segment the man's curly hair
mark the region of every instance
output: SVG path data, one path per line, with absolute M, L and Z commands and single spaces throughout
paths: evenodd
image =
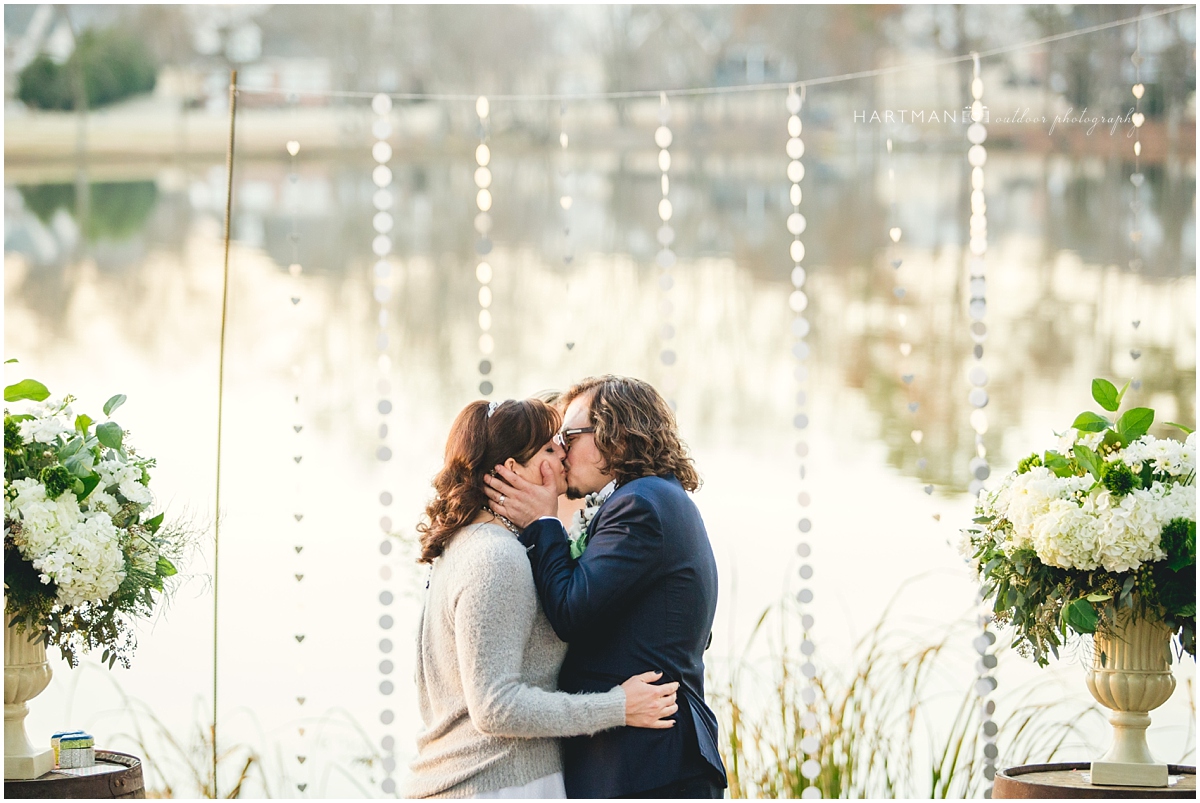
M 697 490 L 702 483 L 687 449 L 679 437 L 674 415 L 666 401 L 650 384 L 635 378 L 606 375 L 586 379 L 571 387 L 559 400 L 564 407 L 580 396 L 590 395 L 590 423 L 596 427 L 595 436 L 596 445 L 605 462 L 601 470 L 616 477 L 619 485 L 641 477 L 674 475 L 688 492 Z

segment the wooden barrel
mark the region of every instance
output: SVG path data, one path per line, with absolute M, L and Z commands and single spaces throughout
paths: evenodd
M 1193 799 L 1197 797 L 1195 766 L 1168 765 L 1168 771 L 1173 783 L 1166 787 L 1141 787 L 1092 785 L 1082 774 L 1090 770 L 1090 763 L 1029 764 L 999 771 L 995 777 L 992 797 L 996 799 L 1027 799 L 1100 798 L 1129 799 L 1157 798 L 1162 799 L 1188 798 Z
M 96 766 L 86 768 L 54 770 L 39 778 L 31 780 L 4 780 L 4 797 L 9 798 L 36 798 L 40 799 L 73 798 L 107 799 L 114 798 L 145 798 L 141 760 L 131 755 L 115 752 L 96 750 Z

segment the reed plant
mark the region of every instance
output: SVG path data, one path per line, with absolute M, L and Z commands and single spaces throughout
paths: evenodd
M 277 743 L 272 745 L 251 710 L 241 709 L 232 716 L 248 716 L 258 737 L 251 742 L 222 739 L 217 752 L 216 779 L 213 774 L 214 728 L 204 701 L 197 697 L 192 724 L 182 733 L 162 721 L 146 703 L 130 696 L 113 677 L 108 679 L 121 700 L 117 712 L 129 727 L 110 736 L 114 748 L 130 747 L 142 760 L 147 798 L 202 798 L 259 799 L 305 795 L 324 797 L 332 776 L 337 775 L 342 784 L 352 786 L 363 799 L 375 795 L 370 787 L 384 760 L 363 725 L 346 709 L 332 709 L 298 723 L 312 729 L 312 742 L 327 758 L 334 753 L 339 757 L 310 763 L 313 771 L 302 784 L 289 770 L 296 758 L 293 754 L 283 755 Z
M 128 716 L 132 731 L 113 734 L 114 747 L 127 741 L 142 759 L 146 797 L 167 799 L 180 797 L 215 799 L 218 789 L 226 799 L 237 799 L 247 794 L 257 798 L 273 797 L 261 752 L 247 743 L 221 744 L 215 768 L 213 762 L 215 729 L 201 699 L 196 700 L 196 716 L 188 730 L 181 734 L 166 724 L 143 702 L 132 698 L 113 682 L 122 699 L 122 713 Z
M 710 678 L 709 686 L 723 736 L 720 747 L 729 777 L 729 795 L 733 798 L 797 798 L 812 786 L 827 798 L 966 798 L 980 796 L 991 781 L 984 776 L 983 704 L 976 695 L 974 672 L 955 665 L 953 645 L 971 642 L 971 624 L 965 621 L 950 627 L 940 640 L 924 643 L 891 626 L 886 613 L 856 646 L 847 672 L 821 667 L 810 680 L 803 671 L 811 659 L 797 651 L 800 618 L 789 598 L 764 610 L 740 655 L 731 661 L 723 679 Z M 1081 720 L 1099 709 L 1066 702 L 1040 703 L 1031 689 L 1006 700 L 1007 714 L 997 720 L 993 741 L 1007 765 L 1052 760 L 1069 739 L 1085 740 Z M 760 640 L 768 641 L 765 661 L 756 646 Z

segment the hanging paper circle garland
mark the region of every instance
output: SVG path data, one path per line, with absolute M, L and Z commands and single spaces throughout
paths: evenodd
M 674 307 L 671 292 L 674 286 L 672 270 L 678 260 L 672 246 L 675 239 L 675 231 L 670 222 L 674 213 L 670 197 L 670 173 L 672 158 L 669 149 L 673 141 L 673 134 L 669 126 L 671 109 L 667 97 L 664 92 L 660 96 L 659 125 L 654 134 L 654 141 L 659 150 L 658 165 L 660 169 L 661 198 L 658 204 L 657 212 L 660 223 L 657 232 L 657 240 L 660 246 L 656 259 L 659 270 L 659 284 L 661 292 L 659 338 L 661 342 L 658 355 L 663 374 L 662 387 L 672 410 L 676 410 L 674 366 L 677 360 L 677 355 L 671 344 L 675 336 L 675 328 L 672 322 Z
M 388 417 L 393 412 L 393 404 L 388 398 L 391 392 L 388 325 L 389 317 L 387 305 L 391 298 L 394 267 L 392 262 L 394 218 L 392 212 L 395 205 L 394 175 L 388 165 L 394 153 L 389 140 L 393 132 L 392 117 L 393 102 L 389 96 L 381 93 L 373 97 L 371 105 L 375 116 L 371 130 L 376 140 L 371 147 L 372 158 L 377 164 L 372 174 L 377 189 L 372 196 L 372 227 L 375 233 L 372 242 L 372 252 L 376 258 L 371 274 L 372 284 L 372 298 L 376 303 L 376 317 L 377 331 L 375 339 L 377 372 L 376 391 L 379 398 L 376 409 L 380 417 L 377 432 L 379 441 L 373 451 L 381 469 L 394 457 L 388 441 L 390 432 Z M 383 534 L 378 550 L 381 557 L 380 577 L 385 583 L 392 578 L 388 560 L 394 549 L 391 538 L 392 520 L 386 513 L 393 500 L 392 494 L 385 489 L 378 494 L 378 503 L 384 511 L 379 520 L 379 527 Z M 385 733 L 379 742 L 382 753 L 381 764 L 384 774 L 380 787 L 385 794 L 394 794 L 396 789 L 394 752 L 395 740 L 393 734 Z M 387 697 L 394 688 L 387 676 L 391 673 L 391 660 L 384 659 L 378 666 L 383 677 L 378 687 L 381 695 Z M 386 728 L 395 718 L 386 698 L 380 714 L 380 722 Z M 393 599 L 393 593 L 385 588 L 377 596 L 381 605 L 389 606 Z M 377 622 L 382 630 L 390 630 L 390 615 L 384 614 Z M 382 652 L 388 652 L 392 643 L 385 640 L 379 644 Z
M 972 123 L 967 132 L 971 185 L 968 247 L 969 291 L 968 316 L 971 320 L 972 353 L 973 361 L 967 369 L 968 403 L 974 408 L 969 420 L 974 432 L 975 453 L 968 464 L 970 493 L 975 497 L 984 491 L 984 481 L 991 475 L 983 436 L 989 427 L 985 409 L 989 401 L 987 391 L 988 374 L 982 363 L 986 336 L 985 318 L 987 309 L 986 256 L 988 248 L 987 206 L 985 194 L 984 167 L 987 160 L 985 114 L 982 98 L 984 86 L 980 73 L 980 60 L 975 54 L 973 78 L 971 85 L 972 102 L 970 112 Z M 983 773 L 988 784 L 984 794 L 989 797 L 996 770 L 997 753 L 995 745 L 994 702 L 986 699 L 998 686 L 992 670 L 996 665 L 995 655 L 989 652 L 996 639 L 988 628 L 992 617 L 982 608 L 978 619 L 982 631 L 973 644 L 981 658 L 977 661 L 975 690 L 979 700 L 981 734 L 985 743 Z M 976 602 L 983 603 L 981 595 Z
M 795 553 L 803 560 L 797 572 L 802 583 L 795 597 L 800 606 L 802 631 L 801 652 L 802 656 L 801 675 L 806 681 L 800 696 L 806 706 L 814 706 L 817 698 L 815 681 L 817 670 L 813 658 L 817 650 L 810 634 L 815 621 L 808 608 L 815 596 L 809 584 L 816 572 L 811 564 L 812 546 L 807 537 L 814 527 L 808 511 L 811 501 L 810 493 L 803 489 L 807 476 L 806 458 L 810 452 L 806 437 L 810 422 L 807 407 L 808 360 L 811 352 L 807 339 L 812 327 L 805 314 L 810 304 L 806 290 L 808 273 L 801 263 L 806 253 L 800 237 L 807 229 L 807 220 L 800 210 L 803 194 L 800 184 L 806 174 L 801 159 L 806 151 L 801 137 L 803 126 L 800 115 L 804 99 L 793 87 L 786 96 L 785 106 L 788 113 L 785 151 L 788 161 L 785 173 L 792 183 L 788 195 L 792 210 L 784 223 L 793 238 L 788 253 L 793 262 L 788 306 L 795 314 L 790 329 L 793 338 L 792 355 L 795 361 L 794 377 L 797 384 L 793 425 L 798 435 L 795 451 L 800 460 L 801 489 L 797 498 L 800 509 L 797 529 L 805 539 L 798 542 Z M 820 749 L 819 723 L 811 708 L 802 715 L 800 724 L 806 735 L 800 739 L 800 748 L 805 757 L 800 766 L 800 774 L 811 783 L 820 775 L 820 765 L 816 758 Z M 803 789 L 802 798 L 820 798 L 820 790 L 814 783 Z

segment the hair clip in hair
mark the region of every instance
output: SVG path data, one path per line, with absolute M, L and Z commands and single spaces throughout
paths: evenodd
M 501 403 L 496 401 L 491 401 L 488 406 L 487 417 L 490 418 Z

